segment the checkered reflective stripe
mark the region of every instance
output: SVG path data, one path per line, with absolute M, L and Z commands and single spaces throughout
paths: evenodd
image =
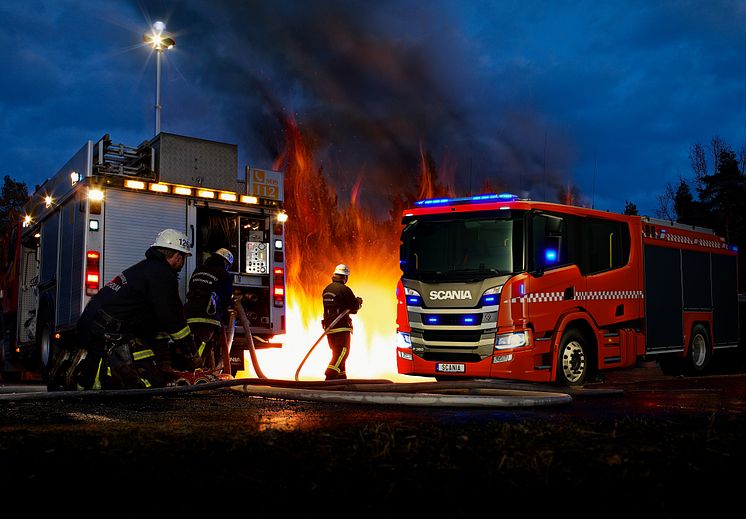
M 582 301 L 589 300 L 616 300 L 641 299 L 645 297 L 642 291 L 630 291 L 624 290 L 622 291 L 597 291 L 579 292 L 575 293 L 573 300 L 578 300 Z M 535 303 L 563 301 L 564 297 L 564 292 L 542 292 L 529 294 L 511 299 L 512 303 L 520 302 Z
M 575 299 L 582 300 L 603 300 L 626 299 L 641 299 L 645 296 L 642 291 L 592 291 L 588 292 L 578 292 L 575 297 Z
M 666 233 L 665 235 L 665 239 L 672 242 L 691 245 L 695 245 L 712 248 L 719 249 L 727 248 L 727 244 L 715 240 L 711 240 L 700 238 L 692 238 L 688 236 Z
M 562 301 L 564 296 L 563 292 L 545 292 L 543 293 L 537 293 L 527 294 L 523 296 L 516 298 L 512 298 L 511 301 L 512 303 L 519 302 L 545 302 Z

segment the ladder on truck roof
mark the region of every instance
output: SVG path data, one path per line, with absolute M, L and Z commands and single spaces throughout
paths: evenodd
M 708 228 L 693 226 L 695 225 L 684 224 L 670 220 L 658 219 L 652 218 L 647 216 L 643 216 L 641 221 L 654 225 L 663 226 L 704 233 L 715 235 L 714 230 Z
M 149 142 L 145 141 L 136 148 L 120 144 L 112 143 L 109 134 L 105 134 L 95 145 L 93 151 L 93 173 L 99 175 L 112 175 L 143 180 L 156 180 L 154 151 Z

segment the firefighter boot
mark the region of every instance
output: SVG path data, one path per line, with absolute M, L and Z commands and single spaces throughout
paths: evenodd
M 172 366 L 171 355 L 169 348 L 168 343 L 159 343 L 156 345 L 155 352 L 155 363 L 163 379 L 166 384 L 173 382 L 181 378 L 182 374 Z
M 110 366 L 113 386 L 116 388 L 127 389 L 140 389 L 146 387 L 135 366 L 129 342 L 117 342 L 108 348 L 107 353 L 107 360 Z

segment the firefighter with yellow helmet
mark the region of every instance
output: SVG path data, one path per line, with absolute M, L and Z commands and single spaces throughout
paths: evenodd
M 173 229 L 165 229 L 158 234 L 154 242 L 145 252 L 145 259 L 126 269 L 109 282 L 89 301 L 77 324 L 79 345 L 89 352 L 78 371 L 77 382 L 83 389 L 102 388 L 144 388 L 164 385 L 171 368 L 171 357 L 164 347 L 170 341 L 183 369 L 192 370 L 199 366 L 194 340 L 183 313 L 183 307 L 179 294 L 178 275 L 191 253 L 190 242 L 184 233 Z
M 355 314 L 362 306 L 362 298 L 356 297 L 352 290 L 346 285 L 351 271 L 346 264 L 338 264 L 335 269 L 332 276 L 332 282 L 324 288 L 322 293 L 324 313 L 323 325 L 327 332 L 327 340 L 332 352 L 332 358 L 325 372 L 326 380 L 346 379 L 346 361 L 349 355 L 351 334 L 353 329 L 350 314 Z M 332 324 L 341 314 L 345 314 L 340 320 Z

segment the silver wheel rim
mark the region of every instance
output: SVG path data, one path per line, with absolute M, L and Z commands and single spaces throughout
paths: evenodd
M 692 341 L 691 348 L 691 356 L 693 365 L 697 368 L 701 368 L 704 364 L 707 356 L 707 351 L 706 342 L 704 337 L 701 333 L 697 333 L 694 337 Z
M 40 359 L 43 365 L 43 366 L 47 366 L 49 362 L 49 358 L 51 345 L 51 335 L 50 330 L 48 326 L 44 326 L 42 329 L 42 332 L 40 344 L 41 351 L 40 352 Z
M 573 340 L 566 344 L 562 352 L 562 367 L 563 373 L 567 381 L 572 383 L 580 381 L 586 369 L 586 357 L 582 345 L 577 341 Z

